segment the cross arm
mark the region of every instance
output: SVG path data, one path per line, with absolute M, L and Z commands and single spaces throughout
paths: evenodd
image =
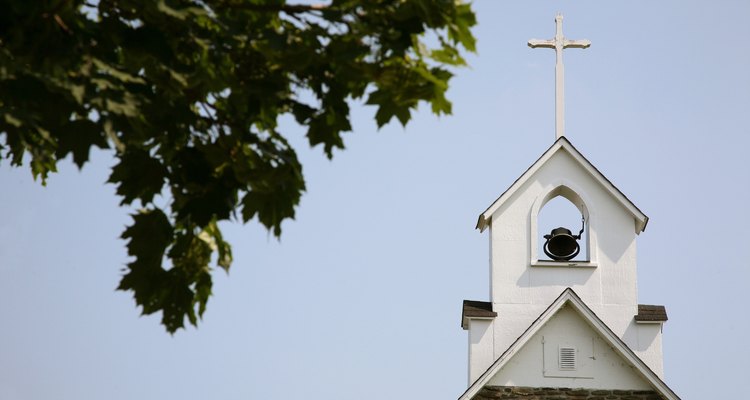
M 555 48 L 555 41 L 553 40 L 548 40 L 530 39 L 528 42 L 528 46 L 532 48 L 542 47 L 543 48 Z
M 565 40 L 564 43 L 563 47 L 566 48 L 587 48 L 591 45 L 591 41 L 589 40 L 585 39 L 583 40 Z

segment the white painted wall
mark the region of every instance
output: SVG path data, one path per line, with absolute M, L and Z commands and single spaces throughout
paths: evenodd
M 493 320 L 485 319 L 469 319 L 469 366 L 468 377 L 469 385 L 487 369 L 494 361 L 496 357 L 494 353 Z
M 606 344 L 575 310 L 570 307 L 563 307 L 515 354 L 511 360 L 490 379 L 489 385 L 502 386 L 556 387 L 599 389 L 639 390 L 648 390 L 652 389 L 639 373 Z M 574 344 L 579 352 L 578 368 L 574 371 L 557 371 L 557 354 L 551 350 L 558 343 Z
M 489 227 L 490 247 L 490 298 L 498 315 L 492 326 L 494 343 L 493 360 L 480 353 L 478 347 L 470 351 L 470 383 L 479 376 L 474 371 L 483 371 L 519 337 L 528 326 L 568 287 L 572 288 L 593 311 L 659 376 L 663 376 L 660 326 L 635 324 L 633 318 L 637 313 L 636 221 L 632 213 L 575 158 L 564 147 L 560 148 L 542 165 L 492 214 Z M 585 266 L 568 266 L 568 262 L 560 262 L 553 266 L 539 266 L 537 259 L 538 238 L 547 232 L 536 232 L 536 216 L 543 207 L 543 203 L 559 194 L 574 201 L 587 219 L 586 231 L 590 260 Z M 578 227 L 567 227 L 574 231 Z
M 637 305 L 636 270 L 635 223 L 631 214 L 577 162 L 562 147 L 492 215 L 491 225 L 492 271 L 493 279 L 492 284 L 491 299 L 496 304 L 549 304 L 567 287 L 573 288 L 589 305 L 600 304 Z M 533 261 L 532 253 L 536 246 L 537 238 L 542 235 L 532 225 L 532 210 L 548 193 L 561 185 L 567 186 L 586 202 L 588 230 L 583 234 L 589 235 L 589 251 L 596 268 L 530 267 Z

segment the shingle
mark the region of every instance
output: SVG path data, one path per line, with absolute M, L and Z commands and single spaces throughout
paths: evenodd
M 663 322 L 668 320 L 667 314 L 664 306 L 660 305 L 648 305 L 638 304 L 638 313 L 635 317 L 635 321 L 648 322 Z
M 497 313 L 492 310 L 492 303 L 480 301 L 464 300 L 463 303 L 461 325 L 464 329 L 468 328 L 467 322 L 467 318 L 493 318 L 497 316 Z

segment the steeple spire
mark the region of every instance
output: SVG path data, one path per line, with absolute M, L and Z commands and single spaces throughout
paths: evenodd
M 562 31 L 562 24 L 563 18 L 562 14 L 558 13 L 555 18 L 556 26 L 556 34 L 554 38 L 547 40 L 532 39 L 528 41 L 528 45 L 533 48 L 541 47 L 546 48 L 553 48 L 556 52 L 556 63 L 555 67 L 556 75 L 556 90 L 555 88 L 556 96 L 555 100 L 556 110 L 555 114 L 556 124 L 556 140 L 564 135 L 564 67 L 562 59 L 562 53 L 564 48 L 588 48 L 592 43 L 588 40 L 569 40 L 564 37 Z

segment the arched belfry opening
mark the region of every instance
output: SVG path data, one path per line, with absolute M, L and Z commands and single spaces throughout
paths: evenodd
M 591 262 L 589 226 L 589 211 L 580 195 L 565 185 L 560 185 L 546 194 L 534 207 L 532 223 L 535 227 L 533 235 L 532 245 L 536 247 L 532 253 L 536 256 L 534 261 L 581 262 Z
M 538 236 L 537 240 L 538 244 L 537 254 L 540 260 L 549 260 L 554 261 L 558 257 L 557 261 L 566 261 L 558 258 L 570 255 L 570 261 L 588 261 L 588 242 L 586 233 L 585 220 L 577 207 L 565 197 L 558 196 L 548 201 L 540 211 L 537 228 Z M 580 235 L 575 241 L 577 245 L 577 250 L 567 248 L 559 250 L 549 249 L 545 252 L 545 244 L 548 246 L 556 240 L 561 241 L 561 235 L 575 238 Z M 566 247 L 571 245 L 566 243 L 560 246 Z M 567 229 L 567 231 L 560 231 L 560 228 Z

